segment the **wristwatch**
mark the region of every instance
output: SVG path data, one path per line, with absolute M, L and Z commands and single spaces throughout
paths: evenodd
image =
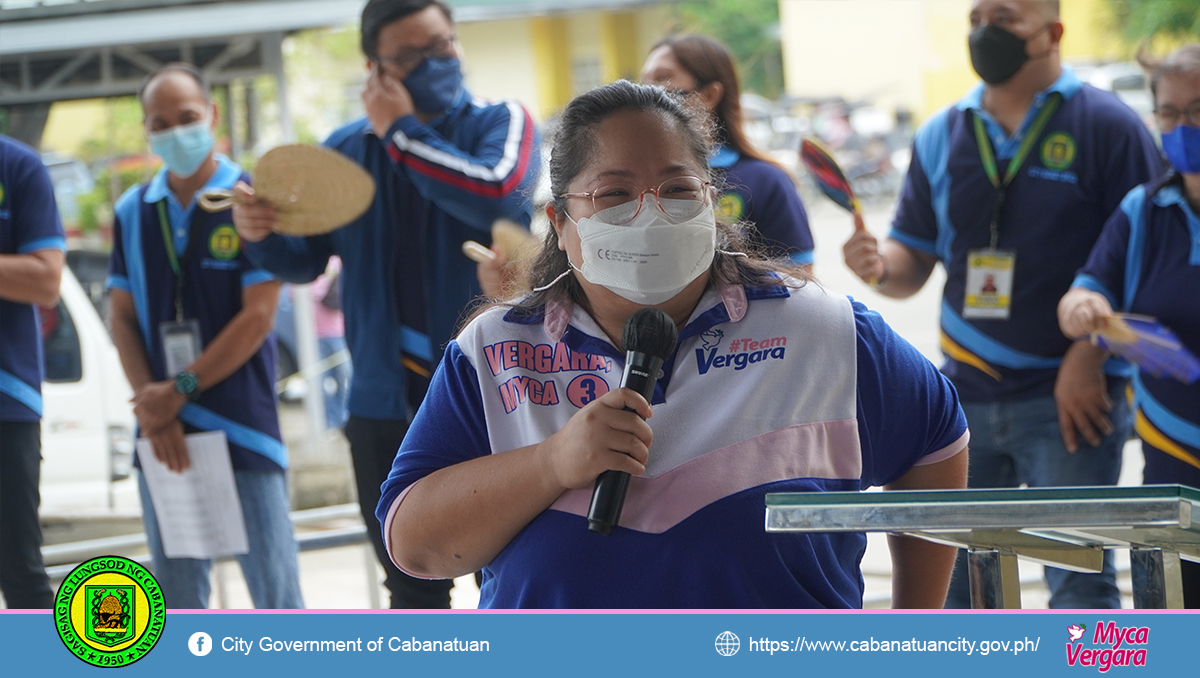
M 184 396 L 190 401 L 196 400 L 200 394 L 200 383 L 196 374 L 191 371 L 185 371 L 178 374 L 174 380 L 174 387 L 176 391 Z

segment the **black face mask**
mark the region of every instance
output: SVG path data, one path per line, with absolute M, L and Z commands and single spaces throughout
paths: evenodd
M 1023 39 L 1004 29 L 988 24 L 978 28 L 969 35 L 969 49 L 973 68 L 986 83 L 993 85 L 1001 84 L 1012 78 L 1030 58 L 1026 52 L 1026 39 Z

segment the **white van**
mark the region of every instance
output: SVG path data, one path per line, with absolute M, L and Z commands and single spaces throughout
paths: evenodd
M 41 423 L 42 441 L 41 491 L 43 512 L 111 506 L 115 481 L 133 487 L 130 477 L 135 422 L 130 401 L 132 394 L 110 336 L 91 301 L 69 268 L 63 267 L 60 302 L 53 312 L 42 311 L 42 328 L 46 373 L 42 388 L 44 407 Z

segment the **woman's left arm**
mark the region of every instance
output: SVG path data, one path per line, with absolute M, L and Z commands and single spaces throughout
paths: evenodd
M 914 537 L 889 535 L 888 539 L 892 562 L 892 607 L 898 609 L 939 609 L 943 607 L 955 561 L 956 549 Z M 915 466 L 894 482 L 885 486 L 885 490 L 960 489 L 966 487 L 968 455 L 965 449 L 954 456 L 934 464 Z

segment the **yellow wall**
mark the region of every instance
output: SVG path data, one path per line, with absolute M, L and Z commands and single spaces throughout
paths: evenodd
M 1065 28 L 1062 46 L 1063 60 L 1084 62 L 1105 61 L 1117 61 L 1129 59 L 1133 51 L 1132 47 L 1123 43 L 1116 34 L 1114 27 L 1115 19 L 1106 0 L 1063 0 L 1061 4 L 1061 17 Z
M 516 99 L 535 113 L 540 104 L 542 84 L 539 79 L 533 77 L 538 59 L 534 48 L 537 27 L 530 20 L 509 20 L 458 24 L 459 39 L 464 51 L 463 61 L 466 85 L 473 95 L 490 100 Z
M 103 100 L 92 100 L 61 102 L 52 105 L 43 135 L 41 151 L 56 151 L 73 154 L 89 139 L 102 139 L 106 138 L 104 126 L 107 118 Z
M 868 98 L 886 108 L 901 104 L 913 109 L 919 120 L 958 99 L 979 80 L 971 66 L 966 41 L 971 0 L 780 0 L 786 91 L 796 96 L 841 96 L 848 99 Z M 1062 54 L 1066 62 L 1084 63 L 1127 60 L 1134 49 L 1122 43 L 1113 26 L 1114 20 L 1105 0 L 1061 0 L 1061 13 L 1065 28 Z

